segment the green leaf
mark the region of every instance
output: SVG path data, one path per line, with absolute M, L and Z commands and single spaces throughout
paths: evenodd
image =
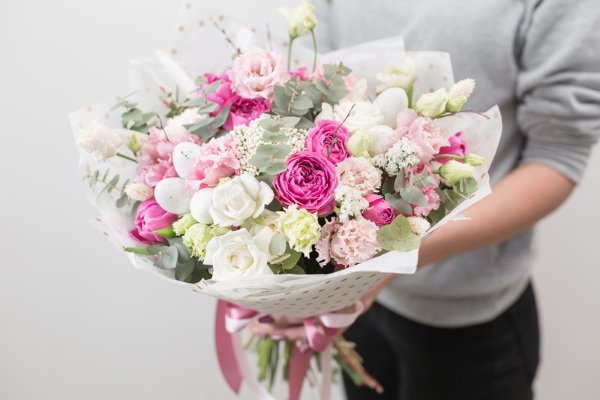
M 196 135 L 202 139 L 208 139 L 214 136 L 215 136 L 215 132 L 211 125 L 207 125 L 196 130 L 194 133 Z
M 300 121 L 296 126 L 297 129 L 310 129 L 314 127 L 315 125 L 316 124 L 305 117 L 301 117 Z
M 275 256 L 279 256 L 283 254 L 286 250 L 286 242 L 284 237 L 280 234 L 275 234 L 271 239 L 269 246 L 269 251 L 271 255 Z
M 265 173 L 261 173 L 255 177 L 259 181 L 267 183 L 272 189 L 273 185 L 274 176 Z M 270 210 L 273 211 L 278 211 L 282 208 L 275 210 Z M 265 208 L 269 209 L 268 206 Z
M 265 226 L 266 224 L 266 222 L 262 216 L 259 216 L 255 218 L 252 218 L 252 220 L 255 224 Z
M 109 111 L 109 112 L 119 108 L 122 107 L 124 107 L 127 103 L 127 101 L 121 101 L 114 105 Z
M 112 191 L 116 185 L 117 185 L 120 178 L 120 175 L 118 174 L 114 176 L 108 184 L 110 186 L 108 189 L 108 193 L 112 192 Z
M 156 231 L 153 232 L 165 238 L 172 238 L 177 236 L 172 226 L 168 226 L 164 228 Z
M 262 128 L 269 132 L 278 132 L 281 125 L 279 121 L 268 119 L 263 119 L 259 122 Z
M 274 86 L 274 100 L 275 104 L 278 108 L 283 110 L 287 109 L 288 105 L 291 100 L 291 96 L 286 95 L 285 90 L 283 86 Z
M 137 214 L 137 211 L 139 207 L 142 202 L 140 201 L 135 201 L 132 207 L 131 214 L 133 218 L 135 218 Z
M 266 167 L 265 172 L 270 175 L 275 175 L 279 174 L 283 172 L 287 169 L 287 165 L 285 161 L 279 160 L 275 159 L 270 166 Z
M 330 91 L 328 87 L 328 85 L 326 81 L 321 78 L 319 78 L 316 83 L 316 87 L 319 91 L 325 95 L 329 95 Z
M 124 100 L 130 97 L 138 92 L 139 91 L 136 91 L 132 92 L 123 97 L 123 101 Z
M 147 247 L 125 247 L 123 250 L 127 252 L 131 252 L 135 254 L 146 255 L 151 255 L 148 251 Z
M 205 97 L 198 97 L 200 98 L 196 98 L 189 100 L 182 104 L 182 106 L 187 107 L 192 107 L 203 106 L 205 105 L 207 101 Z
M 336 87 L 330 87 L 330 93 L 327 98 L 327 102 L 332 103 L 336 103 L 343 99 L 350 91 L 346 89 L 340 89 Z
M 439 207 L 436 211 L 432 209 L 428 215 L 428 217 L 433 225 L 434 224 L 435 224 L 445 217 L 446 213 L 446 209 L 443 203 L 440 203 Z
M 294 268 L 298 262 L 302 254 L 302 253 L 298 252 L 294 250 L 290 249 L 286 254 L 290 254 L 290 257 L 283 261 L 283 268 L 287 270 Z
M 396 210 L 401 212 L 405 214 L 412 214 L 412 208 L 410 204 L 406 201 L 400 197 L 394 196 L 390 193 L 386 193 L 384 197 L 387 202 Z
M 153 112 L 151 113 L 146 113 L 142 114 L 142 119 L 134 124 L 133 126 L 136 127 L 141 127 L 147 123 L 150 119 L 157 115 L 157 113 Z
M 171 246 L 166 249 L 166 251 L 162 253 L 162 257 L 160 257 L 163 263 L 163 268 L 166 269 L 173 269 L 177 267 L 178 252 L 177 248 L 173 246 Z
M 98 192 L 97 198 L 100 198 L 103 194 L 107 192 L 107 189 L 109 189 L 109 186 L 105 185 L 99 193 Z
M 263 138 L 268 141 L 270 141 L 276 143 L 286 143 L 288 140 L 288 136 L 286 136 L 284 130 L 280 130 L 276 132 L 266 131 L 263 134 Z
M 471 193 L 472 193 L 476 190 L 477 186 L 477 182 L 474 178 L 470 177 L 468 178 L 466 178 L 465 181 L 466 192 L 470 194 Z
M 283 158 L 287 156 L 291 151 L 291 146 L 284 144 L 278 144 L 276 145 L 269 144 L 258 147 L 256 154 L 259 155 L 269 155 L 275 158 Z
M 304 95 L 300 95 L 302 96 L 297 96 L 294 100 L 291 105 L 293 109 L 298 110 L 306 110 L 312 107 L 314 105 L 313 104 L 309 97 Z
M 212 128 L 218 128 L 222 126 L 226 121 L 229 115 L 230 107 L 231 109 L 231 104 L 229 104 L 220 111 L 211 123 Z
M 138 109 L 134 108 L 129 111 L 123 114 L 122 117 L 123 120 L 126 121 L 130 120 L 137 121 L 141 120 L 143 117 L 142 111 Z
M 208 105 L 205 106 L 198 109 L 197 113 L 200 114 L 206 114 L 214 112 L 218 110 L 219 108 L 219 104 L 217 103 L 212 102 L 208 102 Z
M 195 124 L 191 125 L 184 125 L 188 130 L 191 133 L 203 127 L 208 125 L 212 122 L 214 118 L 210 117 L 205 119 Z
M 420 246 L 421 241 L 419 237 L 413 233 L 410 224 L 406 218 L 398 215 L 390 225 L 384 226 L 378 229 L 377 234 L 377 240 L 383 249 L 391 251 L 400 251 L 404 252 L 416 249 Z
M 194 260 L 188 260 L 187 262 L 177 263 L 176 267 L 175 278 L 180 281 L 184 281 L 191 275 L 194 270 L 195 263 Z
M 413 186 L 409 186 L 406 188 L 401 188 L 399 191 L 400 196 L 406 201 L 412 205 L 421 206 L 427 206 L 427 200 L 425 196 L 417 187 Z
M 123 184 L 121 188 L 123 189 L 121 190 L 125 190 L 126 186 L 129 184 L 130 180 L 131 179 L 127 179 Z
M 89 163 L 86 163 L 86 173 L 87 175 L 91 175 L 91 169 Z
M 272 260 L 271 259 L 271 264 L 276 264 L 281 263 L 291 257 L 291 254 L 287 253 L 285 253 L 280 256 L 277 257 Z
M 258 155 L 253 156 L 249 161 L 250 164 L 258 168 L 264 168 L 270 166 L 273 160 L 273 157 L 269 155 L 260 155 L 256 154 Z
M 332 81 L 333 86 L 334 86 L 339 89 L 347 89 L 346 84 L 344 80 L 341 76 L 337 75 Z
M 219 87 L 223 81 L 220 79 L 213 82 L 204 88 L 203 93 L 207 95 L 212 93 L 216 91 Z
M 324 71 L 324 75 L 325 79 L 330 80 L 332 79 L 334 74 L 337 69 L 337 65 L 333 64 L 324 64 L 323 67 Z
M 92 179 L 90 179 L 89 186 L 90 188 L 94 188 L 98 180 L 99 172 L 97 169 L 92 175 Z
M 395 192 L 395 188 L 394 190 L 395 184 L 395 179 L 391 177 L 390 177 L 386 179 L 382 186 L 381 193 L 382 191 L 382 194 L 390 193 L 390 194 Z
M 404 188 L 405 184 L 405 179 L 404 174 L 398 174 L 394 180 L 394 187 L 393 185 L 394 191 L 398 191 L 403 188 Z
M 272 108 L 271 111 L 276 114 L 280 116 L 285 116 L 287 115 L 287 111 L 280 109 L 276 108 Z
M 283 206 L 282 205 L 278 200 L 274 199 L 272 202 L 265 207 L 267 209 L 275 212 L 283 210 Z
M 115 204 L 117 208 L 121 208 L 125 206 L 128 200 L 128 197 L 126 193 L 123 193 L 117 200 Z
M 458 203 L 458 195 L 453 191 L 455 190 L 448 189 L 444 189 L 444 193 L 446 197 L 445 201 L 444 199 L 444 204 L 448 210 L 451 210 L 455 208 Z
M 292 127 L 296 126 L 300 119 L 299 117 L 286 117 L 282 118 L 282 126 L 285 127 Z
M 161 252 L 165 252 L 167 248 L 166 246 L 159 245 L 155 245 L 153 246 L 149 246 L 148 245 L 147 250 L 150 254 L 155 256 L 161 253 Z
M 289 114 L 299 116 L 303 116 L 308 113 L 309 110 L 307 109 L 291 109 L 291 113 Z
M 302 275 L 306 274 L 306 273 L 302 267 L 298 265 L 293 266 L 295 267 L 286 270 L 285 273 L 290 274 L 295 274 Z

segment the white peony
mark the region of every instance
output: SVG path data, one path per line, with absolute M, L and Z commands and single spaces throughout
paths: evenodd
M 82 148 L 91 154 L 99 162 L 104 163 L 107 159 L 117 155 L 117 150 L 124 142 L 118 135 L 118 134 L 111 129 L 98 123 L 97 120 L 92 120 L 90 128 L 86 130 L 80 130 L 78 138 L 75 145 Z
M 273 191 L 266 183 L 258 181 L 255 177 L 249 174 L 245 174 L 235 177 L 231 180 L 215 188 L 212 197 L 212 203 L 209 212 L 213 219 L 214 224 L 218 224 L 223 227 L 232 226 L 240 226 L 246 219 L 255 218 L 262 214 L 267 204 L 271 203 L 274 197 Z
M 268 245 L 272 236 L 270 229 L 262 229 L 257 236 L 252 237 L 246 229 L 239 229 L 211 239 L 207 246 L 204 260 L 204 264 L 213 265 L 213 274 L 212 279 L 216 281 L 229 279 L 241 276 L 258 275 L 269 275 L 274 274 L 268 265 L 269 257 Z
M 378 103 L 367 102 L 345 102 L 337 104 L 332 108 L 328 103 L 323 103 L 322 108 L 322 112 L 317 116 L 315 120 L 326 120 L 345 121 L 344 125 L 348 130 L 351 135 L 360 128 L 368 130 L 383 123 L 384 116 Z

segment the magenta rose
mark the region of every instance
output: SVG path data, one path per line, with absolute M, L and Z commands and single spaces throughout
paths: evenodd
M 226 106 L 231 105 L 228 117 L 223 125 L 223 129 L 230 131 L 236 126 L 241 125 L 248 125 L 249 123 L 270 110 L 271 104 L 269 100 L 261 98 L 256 98 L 250 99 L 242 97 L 233 91 L 231 82 L 226 70 L 221 76 L 222 82 L 216 91 L 208 95 L 208 100 L 218 104 L 219 108 L 210 115 L 215 117 Z M 210 84 L 220 78 L 210 74 L 204 74 Z
M 307 150 L 318 153 L 328 158 L 333 164 L 337 164 L 350 156 L 345 145 L 349 137 L 348 129 L 338 121 L 326 120 L 321 120 L 316 122 L 316 126 L 310 129 L 307 136 L 305 144 Z M 330 154 L 328 156 L 328 150 L 330 150 Z
M 153 198 L 141 203 L 138 209 L 135 221 L 136 228 L 129 231 L 131 237 L 141 242 L 151 245 L 154 245 L 168 241 L 161 236 L 154 233 L 154 231 L 160 230 L 172 225 L 179 217 L 175 214 L 169 213 L 160 207 L 154 198 Z
M 364 198 L 369 202 L 369 207 L 364 211 L 363 216 L 364 218 L 373 222 L 379 227 L 391 224 L 391 222 L 395 219 L 396 215 L 395 211 L 387 201 L 385 201 L 381 195 L 371 194 Z
M 445 147 L 441 147 L 438 154 L 445 154 L 452 155 L 460 157 L 465 157 L 465 141 L 460 136 L 462 132 L 460 132 L 453 136 L 449 139 L 450 145 Z M 437 158 L 434 160 L 443 164 L 451 160 L 451 158 L 445 157 Z
M 299 208 L 303 208 L 312 213 L 316 212 L 319 216 L 331 213 L 335 205 L 334 194 L 335 190 L 338 185 L 338 179 L 334 165 L 325 157 L 317 153 L 305 151 L 293 154 L 287 159 L 287 170 L 276 176 L 272 183 L 277 193 L 275 197 L 285 206 L 296 204 Z

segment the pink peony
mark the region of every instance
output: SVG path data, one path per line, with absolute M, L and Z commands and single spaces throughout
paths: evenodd
M 350 157 L 339 163 L 336 167 L 336 171 L 341 185 L 348 186 L 357 190 L 364 196 L 374 193 L 381 186 L 381 171 L 372 165 L 368 160 L 363 157 Z
M 136 158 L 139 164 L 133 179 L 137 183 L 142 183 L 154 188 L 161 180 L 171 177 L 178 176 L 172 164 L 172 154 L 175 146 L 180 143 L 185 142 L 200 143 L 199 138 L 195 135 L 190 135 L 169 140 L 161 130 L 153 126 L 149 131 L 149 135 L 141 135 L 142 141 L 141 156 Z
M 277 193 L 275 197 L 286 207 L 293 204 L 305 209 L 311 213 L 317 212 L 318 215 L 325 215 L 331 213 L 335 205 L 334 194 L 335 190 L 338 185 L 338 179 L 335 170 L 335 166 L 323 156 L 317 153 L 306 151 L 302 151 L 293 154 L 287 159 L 287 170 L 276 176 L 272 183 Z
M 223 129 L 230 131 L 236 126 L 243 125 L 248 125 L 249 123 L 270 110 L 271 105 L 271 101 L 261 98 L 255 98 L 251 99 L 245 98 L 234 92 L 231 87 L 231 82 L 226 71 L 221 75 L 222 82 L 218 89 L 207 97 L 209 101 L 219 104 L 219 109 L 212 113 L 211 116 L 216 116 L 226 106 L 231 105 L 228 117 L 223 125 Z M 204 74 L 210 84 L 220 78 L 211 74 Z
M 203 188 L 216 186 L 221 178 L 232 177 L 240 174 L 241 163 L 240 162 L 241 155 L 236 145 L 235 138 L 230 135 L 212 140 L 202 146 L 201 149 L 202 154 L 193 160 L 187 177 L 184 190 L 192 195 Z
M 168 241 L 165 238 L 155 233 L 154 232 L 172 225 L 179 217 L 175 214 L 169 213 L 160 207 L 154 198 L 139 204 L 135 221 L 136 228 L 129 231 L 131 237 L 139 241 L 149 245 L 154 245 Z
M 460 132 L 455 135 L 449 138 L 450 145 L 445 147 L 440 148 L 438 154 L 443 154 L 454 155 L 460 157 L 465 157 L 465 141 L 460 136 L 462 132 Z M 437 158 L 434 160 L 443 164 L 452 159 L 447 157 L 443 157 L 441 158 Z
M 261 97 L 265 99 L 271 98 L 273 94 L 274 86 L 282 84 L 287 78 L 285 63 L 278 51 L 269 51 L 256 47 L 251 47 L 246 52 L 235 59 L 233 68 L 227 72 L 235 91 L 242 97 L 251 99 Z
M 363 216 L 364 218 L 373 222 L 379 227 L 391 224 L 391 222 L 395 219 L 396 215 L 396 211 L 392 208 L 388 202 L 383 199 L 383 196 L 374 194 L 369 194 L 371 195 L 366 196 L 366 200 L 370 203 L 368 209 L 364 211 Z
M 341 162 L 351 155 L 347 150 L 345 145 L 349 137 L 348 129 L 338 121 L 326 120 L 318 120 L 315 127 L 309 130 L 306 138 L 305 145 L 307 150 L 321 154 L 334 164 Z
M 426 163 L 430 161 L 433 156 L 439 153 L 440 148 L 448 145 L 449 133 L 447 130 L 437 125 L 434 119 L 419 116 L 413 109 L 406 109 L 398 114 L 397 119 L 397 128 L 392 135 L 390 135 L 382 149 L 385 152 L 394 145 L 400 138 L 405 137 L 420 147 L 423 152 L 420 159 L 421 163 Z
M 433 176 L 438 184 L 431 184 L 424 188 L 418 188 L 425 196 L 427 200 L 427 206 L 412 206 L 412 216 L 421 217 L 427 216 L 432 209 L 437 210 L 440 204 L 440 200 L 439 196 L 435 190 L 436 187 L 439 186 L 439 175 L 431 173 L 432 167 L 428 164 L 411 167 L 410 171 L 413 175 L 417 175 L 421 174 L 425 170 L 427 170 L 429 176 Z M 409 178 L 406 179 L 406 184 L 410 183 L 409 182 Z
M 371 221 L 364 219 L 358 219 L 350 220 L 346 223 L 341 223 L 336 216 L 322 226 L 322 232 L 321 239 L 315 246 L 318 256 L 317 260 L 323 266 L 333 258 L 335 264 L 348 267 L 371 259 L 382 249 L 377 240 L 377 225 Z

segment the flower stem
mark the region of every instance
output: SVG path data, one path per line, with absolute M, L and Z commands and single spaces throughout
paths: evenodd
M 127 156 L 120 153 L 117 153 L 116 155 L 125 159 L 129 160 L 133 162 L 138 163 L 137 160 L 136 160 L 132 158 Z
M 288 55 L 287 66 L 288 71 L 291 70 L 291 64 L 292 48 L 293 42 L 295 38 L 290 36 L 288 51 Z
M 312 72 L 314 73 L 316 68 L 317 56 L 317 44 L 315 35 L 313 29 L 310 30 L 311 34 L 313 43 L 314 53 L 314 58 Z
M 440 158 L 452 158 L 457 160 L 464 161 L 465 159 L 465 157 L 461 157 L 453 155 L 445 154 L 439 154 L 435 156 L 431 159 Z

